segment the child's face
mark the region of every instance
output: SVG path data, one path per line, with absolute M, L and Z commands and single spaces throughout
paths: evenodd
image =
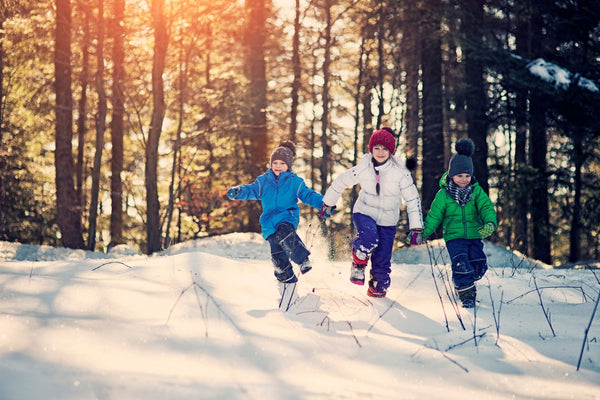
M 460 187 L 461 188 L 466 187 L 471 181 L 471 175 L 465 173 L 461 173 L 453 176 L 452 179 L 456 185 Z
M 278 176 L 281 172 L 285 172 L 288 171 L 289 167 L 288 166 L 284 161 L 280 160 L 274 160 L 271 164 L 271 168 L 276 176 Z
M 390 153 L 387 147 L 383 145 L 374 145 L 372 152 L 373 156 L 379 163 L 383 163 L 384 162 L 390 157 Z

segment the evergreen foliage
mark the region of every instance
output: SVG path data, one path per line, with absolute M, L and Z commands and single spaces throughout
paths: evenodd
M 124 241 L 146 248 L 148 222 L 159 232 L 161 244 L 153 238 L 153 249 L 201 236 L 257 229 L 259 208 L 230 201 L 223 195 L 227 187 L 252 180 L 268 167 L 268 156 L 275 145 L 289 138 L 298 145 L 294 168 L 314 190 L 322 191 L 340 171 L 354 165 L 365 151 L 365 137 L 385 124 L 400 133 L 397 154 L 413 157 L 419 162 L 413 174 L 424 199 L 423 209 L 429 208 L 427 193 L 437 191 L 437 180 L 447 167 L 456 139 L 468 135 L 475 143 L 475 174 L 497 205 L 499 228 L 489 239 L 553 263 L 599 258 L 600 227 L 599 95 L 589 83 L 600 86 L 600 1 L 459 1 L 419 2 L 405 1 L 299 0 L 296 7 L 281 1 L 169 0 L 164 2 L 168 45 L 163 72 L 165 115 L 158 143 L 157 170 L 158 222 L 148 220 L 145 152 L 149 144 L 153 105 L 153 20 L 150 2 L 126 2 L 123 16 L 123 150 L 122 185 L 123 229 L 110 235 L 110 168 L 101 167 L 96 249 Z M 0 240 L 56 244 L 63 238 L 56 225 L 54 168 L 55 102 L 53 67 L 55 0 L 7 1 L 0 6 L 0 190 Z M 81 173 L 81 216 L 84 233 L 89 227 L 94 133 L 98 114 L 98 92 L 95 87 L 98 3 L 70 1 L 75 11 L 72 20 L 72 98 L 86 107 L 72 109 L 74 120 L 83 122 L 82 135 L 73 140 L 73 152 L 82 151 L 76 166 Z M 321 225 L 333 248 L 342 257 L 353 234 L 349 216 L 355 193 L 347 192 L 335 216 Z M 542 59 L 570 72 L 571 85 L 560 86 L 531 72 L 532 62 Z M 105 74 L 108 102 L 107 123 L 112 116 L 113 37 L 107 32 L 104 45 Z M 103 7 L 107 27 L 114 21 L 112 2 Z M 102 165 L 111 159 L 110 125 Z M 398 245 L 402 245 L 407 228 L 405 220 L 398 228 Z M 314 212 L 302 209 L 302 216 L 313 224 Z M 84 14 L 90 17 L 87 39 Z M 87 70 L 83 51 L 89 50 Z M 266 81 L 260 81 L 263 62 Z M 264 31 L 256 25 L 264 17 Z

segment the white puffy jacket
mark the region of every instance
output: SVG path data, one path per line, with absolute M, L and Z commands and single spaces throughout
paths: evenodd
M 353 208 L 353 213 L 359 213 L 367 215 L 373 218 L 379 226 L 395 226 L 399 220 L 400 208 L 404 199 L 408 215 L 410 229 L 423 229 L 423 222 L 420 198 L 410 172 L 399 158 L 392 155 L 389 160 L 382 165 L 375 167 L 379 171 L 380 181 L 380 196 L 376 191 L 376 176 L 372 160 L 372 154 L 368 153 L 363 156 L 357 165 L 344 172 L 333 181 L 323 197 L 323 202 L 331 207 L 336 204 L 344 190 L 360 183 L 361 189 Z

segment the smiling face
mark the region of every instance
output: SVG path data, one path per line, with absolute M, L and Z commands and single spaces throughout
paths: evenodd
M 373 147 L 372 152 L 373 156 L 378 163 L 382 163 L 386 161 L 390 156 L 390 152 L 388 148 L 387 147 L 383 145 L 378 144 L 374 146 Z
M 471 175 L 464 173 L 463 173 L 452 176 L 452 179 L 455 184 L 461 188 L 463 188 L 467 186 L 471 181 Z
M 271 167 L 275 175 L 278 176 L 281 172 L 285 172 L 289 170 L 288 166 L 284 161 L 280 160 L 273 160 L 272 164 L 271 162 Z

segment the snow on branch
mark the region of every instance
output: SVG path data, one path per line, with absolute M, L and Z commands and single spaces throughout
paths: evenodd
M 585 78 L 578 74 L 575 74 L 570 71 L 555 64 L 547 61 L 541 58 L 538 58 L 525 65 L 529 72 L 535 75 L 558 88 L 567 90 L 571 84 L 577 84 L 580 88 L 596 93 L 600 91 L 597 85 L 592 80 Z

